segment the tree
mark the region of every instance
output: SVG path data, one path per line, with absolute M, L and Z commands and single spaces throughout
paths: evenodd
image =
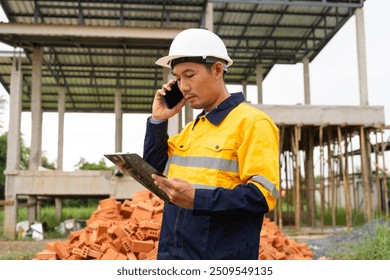
M 114 170 L 113 167 L 109 167 L 107 166 L 105 160 L 104 162 L 104 158 L 101 158 L 98 163 L 91 163 L 85 160 L 87 159 L 81 157 L 79 162 L 75 167 L 80 170 Z
M 4 171 L 6 167 L 7 153 L 7 139 L 8 133 L 6 132 L 0 136 L 0 199 L 4 199 L 5 189 L 5 178 Z M 21 153 L 20 164 L 19 169 L 24 170 L 28 169 L 29 165 L 29 157 L 30 149 L 24 146 L 24 144 L 22 138 L 21 139 Z M 56 169 L 54 163 L 50 163 L 47 158 L 46 156 L 42 156 L 42 166 L 48 169 L 52 169 L 52 170 Z

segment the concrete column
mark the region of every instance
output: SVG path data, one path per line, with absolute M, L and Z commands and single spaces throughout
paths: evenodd
M 58 142 L 57 163 L 57 170 L 63 171 L 63 160 L 64 140 L 64 124 L 65 104 L 65 89 L 64 87 L 60 87 L 58 93 Z
M 242 82 L 243 94 L 245 98 L 246 101 L 247 99 L 247 81 L 244 81 Z
M 59 89 L 58 94 L 58 140 L 57 163 L 57 170 L 62 171 L 63 169 L 63 162 L 64 140 L 64 128 L 65 106 L 65 87 L 61 86 Z M 56 196 L 55 201 L 55 216 L 57 220 L 62 220 L 62 198 Z M 40 216 L 40 211 L 38 210 L 36 215 Z
M 304 104 L 306 105 L 310 105 L 311 103 L 310 83 L 310 79 L 309 64 L 309 59 L 308 57 L 304 57 L 302 61 L 303 65 L 304 84 Z
M 32 76 L 31 109 L 32 124 L 30 153 L 29 166 L 29 170 L 37 170 L 41 164 L 41 157 L 42 135 L 42 107 L 41 109 L 42 96 L 41 92 L 42 56 L 43 56 L 41 48 L 37 47 L 33 49 L 32 62 Z
M 369 105 L 368 98 L 367 72 L 366 51 L 365 35 L 364 18 L 364 13 L 362 8 L 355 9 L 356 27 L 357 49 L 358 63 L 359 81 L 360 103 L 361 106 L 365 106 Z
M 181 115 L 180 113 L 168 120 L 168 135 L 171 136 L 175 135 L 176 134 L 180 131 L 181 125 Z M 174 79 L 173 75 L 171 73 L 171 69 L 169 68 L 164 67 L 163 70 L 163 82 L 165 83 L 169 81 L 170 80 Z
M 21 141 L 20 137 L 21 123 L 22 99 L 22 78 L 23 76 L 21 66 L 21 57 L 14 57 L 13 62 L 11 74 L 10 91 L 10 99 L 9 122 L 9 129 L 7 139 L 7 155 L 6 168 L 7 172 L 14 172 L 19 170 L 20 160 L 20 151 Z
M 63 202 L 62 198 L 55 198 L 55 215 L 56 219 L 61 220 L 62 220 L 62 214 Z
M 205 28 L 208 30 L 213 32 L 213 26 L 214 28 L 213 19 L 213 3 L 208 3 L 206 8 L 205 15 Z
M 193 120 L 193 109 L 188 102 L 185 105 L 185 124 L 186 124 Z
M 262 64 L 257 64 L 256 69 L 256 82 L 258 90 L 258 104 L 263 104 L 263 85 L 262 87 L 263 81 L 263 68 Z
M 29 195 L 28 194 L 27 201 L 27 213 L 28 217 L 27 217 L 30 224 L 33 224 L 36 220 L 37 222 L 37 196 Z
M 122 147 L 123 129 L 122 131 L 123 123 L 123 117 L 121 105 L 122 105 L 122 94 L 120 89 L 116 87 L 115 94 L 115 152 L 120 152 L 122 151 Z
M 11 73 L 10 86 L 10 100 L 9 127 L 7 139 L 7 154 L 6 169 L 4 173 L 6 177 L 5 184 L 5 200 L 9 202 L 4 207 L 4 214 L 3 235 L 13 240 L 16 236 L 16 226 L 18 211 L 18 204 L 15 189 L 19 186 L 15 186 L 14 181 L 15 176 L 17 176 L 20 163 L 20 150 L 21 140 L 20 136 L 22 103 L 22 79 L 23 75 L 21 65 L 21 57 L 14 57 Z

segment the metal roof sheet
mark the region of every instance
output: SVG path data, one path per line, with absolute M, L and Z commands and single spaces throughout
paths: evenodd
M 171 40 L 166 38 L 140 38 L 132 37 L 131 28 L 143 28 L 145 32 L 152 29 L 172 31 L 195 27 L 204 27 L 205 10 L 209 2 L 213 4 L 213 15 L 214 31 L 223 39 L 234 62 L 225 79 L 228 84 L 256 84 L 256 64 L 262 63 L 265 77 L 275 64 L 294 64 L 300 62 L 305 55 L 312 61 L 327 43 L 353 14 L 355 9 L 363 6 L 364 0 L 339 1 L 335 0 L 250 0 L 236 1 L 232 0 L 146 1 L 112 1 L 96 0 L 38 1 L 0 1 L 11 25 L 0 24 L 0 28 L 10 26 L 7 32 L 0 32 L 0 41 L 10 45 L 22 47 L 26 55 L 22 62 L 23 76 L 23 110 L 30 110 L 32 48 L 40 45 L 43 49 L 42 82 L 42 111 L 57 111 L 57 102 L 58 87 L 61 83 L 66 88 L 66 112 L 113 112 L 115 87 L 121 88 L 123 101 L 122 108 L 124 113 L 149 112 L 155 91 L 162 83 L 162 69 L 153 63 L 168 50 Z M 0 56 L 0 81 L 9 92 L 12 58 Z M 57 36 L 48 27 L 60 28 L 73 26 L 75 30 L 63 29 L 64 34 Z M 80 27 L 91 27 L 91 34 L 84 35 Z M 109 34 L 118 30 L 127 36 Z M 106 36 L 95 35 L 106 31 Z M 25 35 L 22 30 L 30 30 Z

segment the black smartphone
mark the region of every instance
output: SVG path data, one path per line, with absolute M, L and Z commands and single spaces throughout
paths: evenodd
M 167 107 L 170 109 L 174 108 L 183 98 L 184 97 L 177 84 L 177 82 L 173 83 L 175 84 L 170 85 L 171 89 L 171 91 L 165 90 L 166 94 L 167 95 L 163 96 L 163 99 Z

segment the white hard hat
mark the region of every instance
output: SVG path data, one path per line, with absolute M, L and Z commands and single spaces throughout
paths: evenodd
M 233 65 L 233 60 L 228 55 L 226 47 L 222 40 L 214 33 L 205 29 L 190 28 L 179 33 L 174 39 L 170 47 L 169 55 L 161 58 L 156 61 L 156 64 L 165 67 L 171 68 L 172 61 L 183 62 L 187 61 L 207 63 L 211 62 L 215 62 L 220 59 L 226 61 L 226 67 Z

